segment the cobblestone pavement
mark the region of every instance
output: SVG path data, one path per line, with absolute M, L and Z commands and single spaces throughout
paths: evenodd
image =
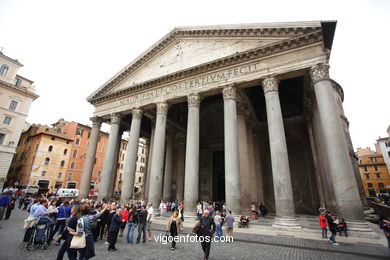
M 296 239 L 292 241 L 287 240 L 280 242 L 284 238 L 279 238 L 279 242 L 274 239 L 267 243 L 267 236 L 258 236 L 257 240 L 252 237 L 247 238 L 243 237 L 233 243 L 213 243 L 211 249 L 210 259 L 220 260 L 231 259 L 330 259 L 390 259 L 390 254 L 386 248 L 369 245 L 359 245 L 360 250 L 347 250 L 343 253 L 343 245 L 336 249 L 322 245 L 310 244 L 310 241 Z M 175 251 L 171 251 L 170 246 L 153 241 L 142 244 L 129 245 L 124 242 L 124 238 L 119 238 L 117 245 L 118 251 L 114 252 L 108 252 L 104 241 L 99 241 L 95 244 L 96 256 L 94 259 L 128 259 L 183 259 L 187 260 L 194 259 L 203 259 L 203 256 L 200 244 L 196 243 L 178 243 Z M 27 212 L 22 212 L 18 210 L 14 210 L 10 220 L 5 221 L 1 221 L 0 238 L 0 259 L 11 259 L 9 260 L 30 259 L 35 260 L 55 259 L 59 248 L 53 244 L 47 250 L 43 251 L 39 249 L 32 251 L 26 251 L 22 239 L 24 234 L 23 225 L 23 219 L 27 216 Z M 158 230 L 163 226 L 156 225 L 157 230 L 155 230 L 152 235 L 165 234 Z

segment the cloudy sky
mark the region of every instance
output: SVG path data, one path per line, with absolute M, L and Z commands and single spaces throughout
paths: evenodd
M 373 146 L 378 136 L 385 136 L 387 127 L 390 123 L 389 107 L 390 101 L 390 87 L 387 77 L 390 73 L 390 14 L 390 1 L 383 0 L 325 1 L 278 1 L 274 0 L 260 1 L 202 1 L 147 1 L 51 0 L 0 0 L 0 46 L 5 54 L 20 61 L 25 65 L 18 73 L 33 80 L 40 98 L 33 103 L 27 120 L 31 123 L 51 124 L 60 118 L 88 124 L 94 109 L 85 98 L 141 53 L 175 27 L 179 26 L 296 21 L 325 20 L 338 20 L 330 63 L 331 67 L 331 77 L 341 84 L 345 93 L 344 109 L 350 123 L 351 134 L 355 147 Z

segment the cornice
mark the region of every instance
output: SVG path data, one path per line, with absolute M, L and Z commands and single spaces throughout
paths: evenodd
M 232 65 L 254 59 L 268 56 L 297 48 L 317 42 L 323 41 L 322 29 L 319 27 L 309 27 L 307 28 L 279 28 L 235 29 L 207 30 L 181 31 L 175 31 L 144 55 L 137 60 L 106 85 L 97 93 L 92 97 L 87 100 L 91 103 L 95 104 L 106 101 L 106 100 L 149 88 L 155 85 L 166 83 L 186 77 L 196 75 L 224 67 L 228 64 Z M 188 38 L 194 37 L 227 37 L 232 38 L 237 37 L 241 38 L 246 37 L 258 38 L 262 37 L 288 39 L 261 47 L 236 54 L 180 71 L 148 81 L 131 86 L 125 89 L 122 89 L 108 95 L 104 94 L 121 82 L 148 61 L 163 50 L 167 46 L 177 39 Z
M 34 93 L 29 91 L 23 87 L 17 87 L 13 85 L 2 80 L 0 80 L 0 86 L 2 86 L 17 92 L 20 94 L 30 97 L 34 100 L 38 98 L 40 96 Z

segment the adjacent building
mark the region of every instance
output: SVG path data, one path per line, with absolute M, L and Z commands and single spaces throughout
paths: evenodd
M 356 154 L 358 158 L 359 162 L 359 169 L 360 173 L 363 183 L 364 190 L 367 197 L 373 197 L 380 193 L 386 193 L 390 191 L 390 178 L 388 169 L 384 160 L 384 158 L 380 150 L 373 151 L 369 147 L 365 148 L 358 148 Z
M 73 143 L 72 139 L 62 134 L 47 126 L 33 125 L 28 128 L 28 130 L 22 133 L 20 140 L 16 149 L 16 154 L 13 160 L 8 174 L 9 186 L 16 186 L 23 187 L 29 185 L 38 185 L 42 188 L 52 191 L 65 186 L 65 178 L 70 159 L 69 154 L 71 150 Z
M 26 119 L 32 102 L 40 96 L 35 94 L 35 88 L 32 81 L 17 74 L 18 70 L 23 66 L 20 62 L 5 55 L 0 50 L 0 190 L 2 190 L 12 160 L 16 152 L 16 147 L 19 141 L 22 131 L 26 126 Z
M 91 127 L 74 121 L 69 122 L 61 118 L 59 121 L 49 126 L 34 125 L 30 127 L 23 133 L 16 150 L 16 155 L 13 160 L 8 176 L 10 186 L 16 186 L 39 185 L 41 188 L 53 191 L 59 188 L 73 188 L 80 189 L 80 184 L 86 159 L 86 155 L 91 135 Z M 96 156 L 93 165 L 93 172 L 89 188 L 90 194 L 98 193 L 101 181 L 101 176 L 103 161 L 106 152 L 108 139 L 108 134 L 101 131 L 99 133 Z M 126 150 L 127 148 L 127 140 L 121 138 L 117 158 L 112 165 L 113 176 L 115 176 L 115 188 L 113 185 L 111 192 L 112 194 L 121 192 L 121 183 Z M 137 170 L 137 187 L 141 187 L 146 160 L 146 152 L 145 141 L 140 138 L 139 147 L 139 160 Z
M 387 169 L 390 173 L 390 124 L 388 128 L 387 127 L 387 132 L 389 137 L 379 138 L 377 141 L 376 146 L 376 150 L 381 152 L 382 154 L 387 167 Z

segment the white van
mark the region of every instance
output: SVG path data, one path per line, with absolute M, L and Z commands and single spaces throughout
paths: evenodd
M 59 188 L 57 192 L 57 196 L 61 198 L 68 197 L 78 197 L 79 195 L 79 190 L 77 189 L 73 189 Z
M 29 185 L 26 187 L 27 188 L 23 190 L 24 194 L 32 195 L 36 195 L 38 192 L 40 188 L 38 185 Z

